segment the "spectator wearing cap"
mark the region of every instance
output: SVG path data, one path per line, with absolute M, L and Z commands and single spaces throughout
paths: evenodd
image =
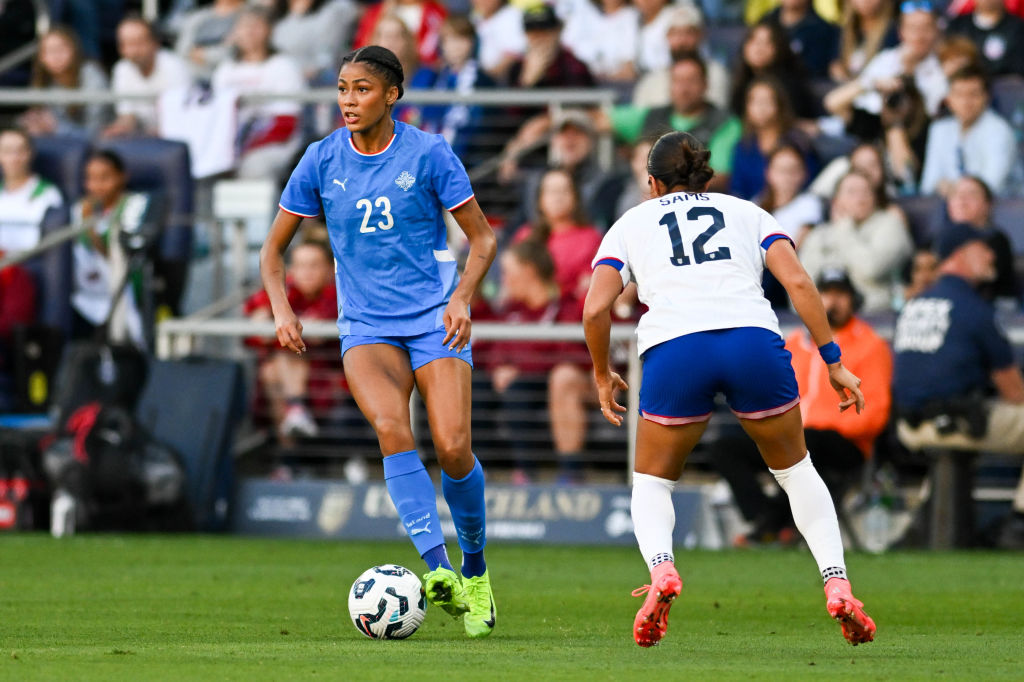
M 596 81 L 586 65 L 561 43 L 562 22 L 551 5 L 541 4 L 523 10 L 523 26 L 527 41 L 526 52 L 510 65 L 505 85 L 511 88 L 589 88 L 595 85 Z M 522 106 L 506 108 L 505 112 L 509 119 L 525 121 L 505 147 L 503 154 L 505 161 L 499 171 L 499 178 L 504 184 L 513 181 L 516 176 L 518 160 L 535 148 L 549 131 L 552 122 L 546 107 Z
M 788 33 L 792 50 L 799 58 L 809 75 L 815 78 L 827 78 L 829 65 L 838 57 L 839 37 L 839 30 L 837 26 L 825 20 L 817 13 L 809 0 L 782 0 L 779 6 L 767 15 L 767 20 L 779 25 Z
M 907 302 L 899 316 L 894 333 L 895 367 L 893 395 L 898 416 L 897 433 L 901 442 L 911 450 L 930 448 L 1024 454 L 1024 381 L 1009 341 L 996 322 L 994 307 L 978 292 L 978 287 L 996 278 L 995 255 L 979 230 L 957 222 L 941 232 L 934 244 L 939 263 L 939 278 L 933 286 Z M 1003 544 L 1017 548 L 1024 547 L 1024 479 L 1020 480 L 1013 502 L 1013 514 L 1003 533 Z
M 946 198 L 946 215 L 939 220 L 941 226 L 933 233 L 938 234 L 952 223 L 961 223 L 969 225 L 979 231 L 992 249 L 996 257 L 996 278 L 993 282 L 980 285 L 979 290 L 985 298 L 991 301 L 1001 299 L 1009 301 L 1011 306 L 1018 306 L 1020 301 L 1020 290 L 1015 270 L 1013 250 L 1007 234 L 998 226 L 993 223 L 992 216 L 993 194 L 984 181 L 977 177 L 968 175 L 960 178 L 953 184 Z
M 523 27 L 527 41 L 527 48 L 521 59 L 512 64 L 509 71 L 507 84 L 511 87 L 539 88 L 548 87 L 591 87 L 595 85 L 594 77 L 588 67 L 568 49 L 561 45 L 563 23 L 551 6 L 542 3 L 523 11 Z
M 825 107 L 830 113 L 843 117 L 853 129 L 863 126 L 869 128 L 869 124 L 853 121 L 855 116 L 881 117 L 883 104 L 889 96 L 905 92 L 905 80 L 911 79 L 923 98 L 925 109 L 929 116 L 936 115 L 948 90 L 948 83 L 936 53 L 936 48 L 941 34 L 936 13 L 928 0 L 906 0 L 900 5 L 899 28 L 900 44 L 875 55 L 858 76 L 828 93 L 824 101 Z
M 921 193 L 947 195 L 958 178 L 968 174 L 980 177 L 997 196 L 1005 193 L 1011 172 L 1018 161 L 1016 135 L 1009 123 L 989 108 L 990 99 L 987 76 L 980 68 L 965 67 L 952 76 L 946 102 L 952 115 L 934 121 L 929 129 L 920 185 Z
M 733 151 L 742 134 L 742 125 L 738 118 L 707 101 L 707 66 L 695 52 L 682 56 L 673 63 L 670 74 L 670 104 L 661 107 L 645 108 L 630 106 L 615 107 L 611 113 L 611 125 L 618 137 L 633 145 L 641 137 L 657 138 L 668 132 L 679 131 L 690 133 L 710 150 L 710 165 L 716 172 L 711 184 L 712 191 L 720 191 L 727 187 L 732 169 Z
M 836 410 L 836 395 L 817 347 L 805 329 L 794 330 L 786 340 L 799 390 L 801 415 L 808 449 L 815 453 L 815 465 L 821 473 L 834 497 L 840 497 L 854 480 L 865 460 L 872 456 L 874 444 L 889 420 L 893 371 L 892 354 L 886 341 L 857 313 L 862 299 L 844 270 L 828 268 L 816 281 L 833 335 L 842 352 L 842 363 L 861 379 L 866 408 L 860 413 Z M 755 526 L 753 532 L 738 542 L 761 542 L 773 536 L 783 540 L 792 533 L 793 522 L 784 496 L 768 497 L 761 488 L 759 476 L 764 464 L 749 438 L 739 435 L 717 446 L 723 449 L 721 457 L 713 457 L 716 467 L 728 482 L 745 518 Z
M 692 53 L 699 54 L 704 61 L 707 72 L 706 99 L 721 110 L 729 107 L 730 77 L 728 68 L 720 61 L 712 57 L 707 46 L 704 21 L 701 12 L 697 7 L 688 4 L 666 7 L 661 11 L 656 25 L 662 29 L 653 44 L 665 49 L 664 65 L 650 68 L 641 67 L 642 76 L 634 88 L 632 104 L 638 107 L 662 107 L 670 104 L 671 66 L 675 60 Z M 641 39 L 642 49 L 648 41 Z
M 536 201 L 542 178 L 548 169 L 563 169 L 571 174 L 580 193 L 583 206 L 596 225 L 606 229 L 618 216 L 615 209 L 615 202 L 626 181 L 625 173 L 603 170 L 596 158 L 597 139 L 594 121 L 586 111 L 575 109 L 564 109 L 552 118 L 551 133 L 547 168 L 528 168 L 521 173 L 522 199 L 520 205 L 524 213 L 517 222 L 535 222 L 538 217 Z
M 1024 75 L 1024 20 L 1006 11 L 1004 0 L 977 0 L 973 11 L 953 18 L 946 29 L 949 34 L 966 36 L 977 46 L 983 64 L 989 76 L 1014 75 Z

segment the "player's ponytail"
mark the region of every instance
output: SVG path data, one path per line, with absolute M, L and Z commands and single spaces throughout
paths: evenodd
M 398 100 L 404 95 L 403 83 L 404 79 L 404 73 L 402 65 L 395 53 L 384 47 L 377 45 L 369 45 L 354 50 L 346 55 L 342 60 L 342 66 L 348 63 L 362 63 L 372 72 L 383 80 L 387 89 L 393 86 L 398 88 Z
M 709 164 L 710 152 L 692 134 L 676 131 L 661 136 L 653 145 L 648 156 L 647 169 L 649 174 L 664 184 L 669 191 L 703 192 L 715 173 Z

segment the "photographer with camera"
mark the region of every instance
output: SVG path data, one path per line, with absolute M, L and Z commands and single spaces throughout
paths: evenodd
M 937 235 L 935 247 L 939 261 L 939 279 L 931 287 L 906 303 L 897 321 L 894 337 L 895 367 L 893 390 L 899 440 L 909 449 L 934 448 L 1024 454 L 1024 378 L 1015 362 L 1010 343 L 995 321 L 995 309 L 976 289 L 996 277 L 995 256 L 982 231 L 958 222 Z M 1001 545 L 1024 548 L 1024 478 L 1013 501 L 1013 513 L 1002 534 Z
M 858 77 L 829 92 L 824 99 L 825 108 L 832 114 L 841 117 L 846 123 L 850 133 L 866 139 L 878 134 L 881 125 L 879 121 L 887 97 L 906 90 L 907 82 L 911 79 L 923 99 L 926 113 L 931 117 L 937 113 L 949 86 L 935 51 L 940 34 L 937 16 L 931 4 L 926 0 L 905 0 L 900 6 L 899 29 L 900 44 L 895 47 L 879 52 L 865 67 Z

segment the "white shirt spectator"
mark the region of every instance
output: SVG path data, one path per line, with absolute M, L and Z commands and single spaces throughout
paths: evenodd
M 857 226 L 851 218 L 844 218 L 817 226 L 808 233 L 799 250 L 800 260 L 810 276 L 816 280 L 827 267 L 845 268 L 857 290 L 864 295 L 864 312 L 878 312 L 891 310 L 896 295 L 899 291 L 902 268 L 912 254 L 913 245 L 905 222 L 899 214 L 885 209 L 879 209 Z
M 143 130 L 155 130 L 157 126 L 157 114 L 156 97 L 165 91 L 173 88 L 187 86 L 191 80 L 190 72 L 186 63 L 172 51 L 163 48 L 156 53 L 153 69 L 149 76 L 144 76 L 134 63 L 122 58 L 114 65 L 112 73 L 112 90 L 119 94 L 143 94 L 155 96 L 152 101 L 138 100 L 127 100 L 118 103 L 116 109 L 117 116 L 130 115 L 135 116 Z
M 0 181 L 0 252 L 13 252 L 24 251 L 35 247 L 40 242 L 42 221 L 47 210 L 61 206 L 63 202 L 60 192 L 54 185 L 34 174 L 28 180 L 15 190 L 10 190 Z
M 604 79 L 619 71 L 625 64 L 635 61 L 638 47 L 640 15 L 636 9 L 627 5 L 609 14 L 602 12 L 589 2 L 577 4 L 565 24 L 562 34 L 562 43 L 578 58 L 586 64 L 597 78 Z
M 644 73 L 660 69 L 667 69 L 671 62 L 671 56 L 665 37 L 667 33 L 669 19 L 674 9 L 673 4 L 667 4 L 649 24 L 639 26 L 638 37 L 638 48 L 636 58 L 636 67 L 638 72 Z
M 523 28 L 522 10 L 512 5 L 505 5 L 488 18 L 473 17 L 479 43 L 479 63 L 485 71 L 491 71 L 500 65 L 504 59 L 510 56 L 521 57 L 526 49 L 526 37 Z
M 934 121 L 930 126 L 924 159 L 920 190 L 922 194 L 935 194 L 941 181 L 953 181 L 965 175 L 972 175 L 981 178 L 995 194 L 1002 194 L 1006 189 L 1007 181 L 1017 161 L 1017 143 L 1014 129 L 1001 117 L 988 108 L 967 131 L 962 130 L 960 122 L 951 116 Z
M 225 61 L 214 72 L 212 83 L 213 90 L 232 90 L 243 94 L 253 92 L 280 92 L 285 93 L 300 92 L 305 89 L 305 81 L 295 60 L 285 55 L 277 54 L 262 62 Z M 277 116 L 296 116 L 300 114 L 301 106 L 299 102 L 287 99 L 253 102 L 239 106 L 239 126 L 243 127 L 261 118 L 271 118 Z
M 874 87 L 874 83 L 880 79 L 896 77 L 902 75 L 904 70 L 902 52 L 903 48 L 897 46 L 880 52 L 871 60 L 860 74 L 859 79 L 867 91 L 858 96 L 853 103 L 854 107 L 875 115 L 881 114 L 883 100 L 882 95 Z M 924 100 L 926 110 L 929 116 L 935 116 L 948 91 L 948 82 L 937 57 L 933 52 L 914 68 L 914 81 Z

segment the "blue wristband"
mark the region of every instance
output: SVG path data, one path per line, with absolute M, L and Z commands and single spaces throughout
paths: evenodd
M 819 347 L 819 352 L 823 360 L 827 364 L 833 364 L 839 362 L 841 357 L 841 351 L 839 346 L 833 341 Z

